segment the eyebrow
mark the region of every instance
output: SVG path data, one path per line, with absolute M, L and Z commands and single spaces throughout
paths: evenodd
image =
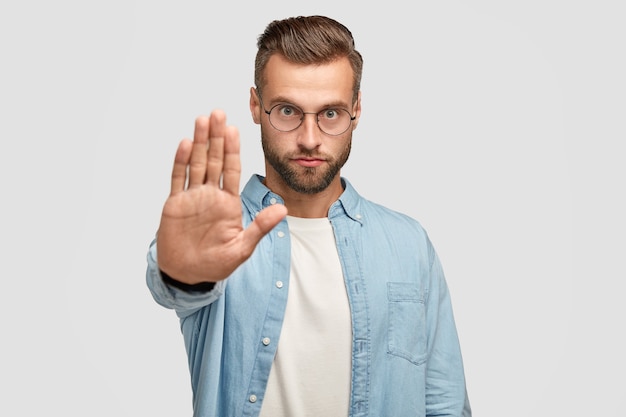
M 285 103 L 283 104 L 289 104 L 304 110 L 303 106 L 294 102 L 294 101 L 284 96 L 276 96 L 268 103 L 271 108 L 277 104 Z M 328 102 L 322 105 L 318 111 L 318 112 L 329 108 L 341 108 L 347 110 L 351 107 L 344 102 L 339 100 Z

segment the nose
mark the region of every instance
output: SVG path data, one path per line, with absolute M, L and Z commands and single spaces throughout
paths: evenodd
M 303 148 L 311 150 L 317 148 L 321 144 L 322 132 L 319 128 L 317 121 L 317 113 L 304 112 L 302 123 L 299 128 L 298 143 Z

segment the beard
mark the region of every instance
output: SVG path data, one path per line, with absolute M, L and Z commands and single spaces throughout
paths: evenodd
M 325 190 L 332 182 L 347 161 L 351 150 L 351 133 L 345 146 L 338 155 L 334 157 L 304 150 L 299 152 L 287 155 L 280 155 L 270 142 L 261 128 L 262 146 L 266 160 L 279 175 L 287 186 L 298 193 L 309 194 L 315 194 Z M 301 157 L 318 157 L 323 156 L 326 163 L 319 167 L 303 167 L 290 165 L 289 161 L 296 156 Z

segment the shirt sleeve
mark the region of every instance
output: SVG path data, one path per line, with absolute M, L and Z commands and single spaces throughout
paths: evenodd
M 431 245 L 431 276 L 430 291 L 428 301 L 427 328 L 429 343 L 429 354 L 426 375 L 426 416 L 471 417 L 471 410 L 467 393 L 462 356 L 453 314 L 450 295 L 441 265 L 437 255 Z
M 157 261 L 157 257 L 156 238 L 151 243 L 147 255 L 147 264 L 146 279 L 147 285 L 155 301 L 163 307 L 175 310 L 179 318 L 184 318 L 194 313 L 200 309 L 212 303 L 216 300 L 223 294 L 227 280 L 223 280 L 216 283 L 212 290 L 205 292 L 190 292 L 169 284 L 165 282 L 159 268 Z

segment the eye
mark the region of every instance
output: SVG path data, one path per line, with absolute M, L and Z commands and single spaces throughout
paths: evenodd
M 286 104 L 282 104 L 284 105 L 280 105 L 276 108 L 278 115 L 285 118 L 300 117 L 300 113 L 301 113 L 299 109 L 292 105 Z
M 339 114 L 337 110 L 335 109 L 329 108 L 331 109 L 326 109 L 322 111 L 320 115 L 325 119 L 329 119 L 331 120 L 336 118 L 339 117 Z

